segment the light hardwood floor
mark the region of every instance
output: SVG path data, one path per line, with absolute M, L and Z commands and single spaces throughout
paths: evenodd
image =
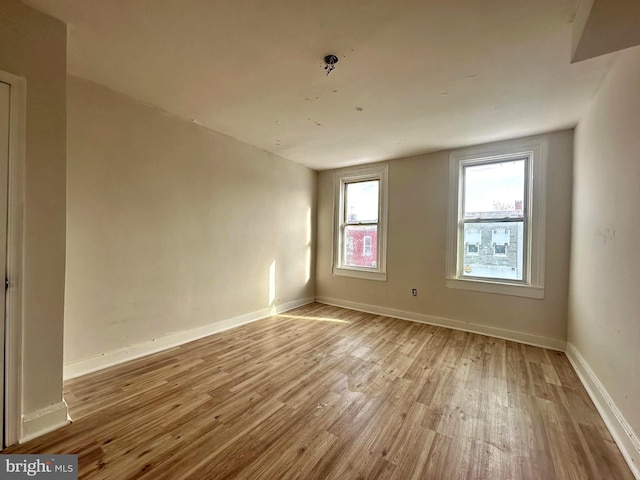
M 4 453 L 78 453 L 81 479 L 276 479 L 513 479 L 633 479 L 632 474 L 564 354 L 489 337 L 315 304 L 294 310 L 129 363 L 67 382 L 64 390 L 74 424 Z

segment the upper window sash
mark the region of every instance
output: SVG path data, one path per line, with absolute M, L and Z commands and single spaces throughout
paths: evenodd
M 380 194 L 381 183 L 379 177 L 373 177 L 364 180 L 350 181 L 344 182 L 342 187 L 343 189 L 342 194 L 344 198 L 343 205 L 342 217 L 344 225 L 376 225 L 379 223 L 379 219 L 381 215 Z M 377 219 L 349 220 L 349 214 L 347 211 L 348 205 L 347 192 L 348 186 L 360 183 L 369 182 L 372 181 L 378 181 L 378 192 Z

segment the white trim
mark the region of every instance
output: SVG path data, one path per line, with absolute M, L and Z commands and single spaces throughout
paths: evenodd
M 332 271 L 333 275 L 380 281 L 386 281 L 387 243 L 388 203 L 388 191 L 389 165 L 385 163 L 380 163 L 342 169 L 334 171 L 334 211 L 332 239 Z M 380 180 L 380 186 L 378 202 L 378 227 L 377 240 L 378 266 L 370 269 L 343 266 L 341 256 L 342 248 L 340 234 L 343 220 L 344 204 L 343 192 L 345 183 L 369 180 Z
M 332 274 L 336 276 L 340 276 L 356 278 L 368 280 L 381 281 L 386 281 L 387 277 L 386 272 L 368 271 L 356 268 L 334 267 Z
M 23 252 L 24 171 L 26 143 L 26 79 L 0 71 L 0 81 L 11 84 L 11 106 L 9 152 L 7 232 L 7 277 L 10 283 L 6 293 L 5 360 L 4 380 L 5 384 L 4 442 L 7 446 L 17 443 L 20 437 L 22 410 L 22 332 Z
M 77 377 L 171 348 L 217 333 L 259 320 L 314 302 L 315 297 L 307 297 L 245 314 L 211 324 L 184 331 L 173 333 L 145 342 L 106 352 L 102 354 L 73 362 L 64 365 L 63 376 L 65 380 Z
M 359 303 L 346 300 L 323 297 L 316 297 L 317 302 L 364 312 L 438 326 L 479 334 L 559 351 L 565 351 L 566 342 L 562 340 L 483 325 L 457 320 L 411 312 L 384 307 Z
M 481 292 L 520 296 L 540 299 L 544 298 L 545 258 L 546 218 L 546 166 L 548 151 L 548 142 L 545 135 L 526 139 L 519 139 L 457 150 L 450 153 L 449 176 L 449 194 L 447 240 L 446 271 L 447 287 L 481 291 Z M 525 269 L 526 281 L 517 288 L 507 282 L 493 281 L 486 279 L 463 278 L 459 272 L 458 255 L 461 239 L 458 238 L 459 218 L 461 213 L 460 196 L 460 169 L 462 163 L 467 164 L 481 163 L 508 157 L 517 157 L 527 155 L 530 159 L 528 163 L 528 207 L 529 225 L 526 241 L 529 246 Z
M 601 382 L 577 348 L 569 341 L 566 350 L 566 354 L 574 369 L 577 373 L 582 383 L 592 400 L 636 479 L 640 479 L 640 440 L 637 434 L 629 424 Z
M 544 288 L 531 286 L 520 284 L 496 283 L 488 281 L 474 280 L 461 278 L 459 279 L 446 279 L 446 287 L 495 294 L 499 294 L 538 299 L 544 299 Z
M 69 424 L 71 421 L 68 415 L 68 406 L 63 399 L 61 402 L 39 410 L 30 414 L 24 415 L 22 421 L 22 434 L 20 438 L 20 443 L 24 443 Z

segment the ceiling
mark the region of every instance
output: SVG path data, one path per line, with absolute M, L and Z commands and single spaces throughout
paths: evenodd
M 588 106 L 613 57 L 609 55 L 572 64 L 572 23 L 579 0 L 270 0 L 28 0 L 30 4 L 69 24 L 68 73 L 93 81 L 221 133 L 318 170 L 345 166 L 573 127 Z M 325 76 L 323 57 L 330 52 L 340 57 L 334 72 Z

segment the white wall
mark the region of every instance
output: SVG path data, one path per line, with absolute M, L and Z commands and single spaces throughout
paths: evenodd
M 389 161 L 388 277 L 386 282 L 382 282 L 334 276 L 331 272 L 333 205 L 333 171 L 321 172 L 319 177 L 317 279 L 317 296 L 326 298 L 395 310 L 416 315 L 403 315 L 418 319 L 428 316 L 454 321 L 445 324 L 562 348 L 566 339 L 566 327 L 569 259 L 573 130 L 545 134 L 549 144 L 547 169 L 546 292 L 543 300 L 460 290 L 446 287 L 445 277 L 449 175 L 449 151 L 445 151 Z M 411 297 L 411 288 L 418 288 L 418 297 Z
M 24 426 L 26 435 L 30 435 L 40 428 L 47 428 L 66 420 L 66 409 L 62 403 L 62 365 L 65 256 L 65 215 L 66 105 L 66 25 L 16 0 L 3 0 L 0 9 L 0 70 L 26 78 L 27 109 L 26 116 L 26 155 L 24 169 L 24 207 L 23 332 L 23 413 L 27 419 L 32 416 L 37 426 L 28 421 Z
M 607 392 L 632 430 L 640 433 L 640 315 L 640 249 L 640 89 L 640 48 L 636 47 L 621 53 L 605 80 L 590 109 L 577 126 L 575 141 L 574 198 L 569 308 L 569 341 Z M 640 461 L 639 453 L 629 442 L 629 451 L 634 454 L 637 472 Z
M 72 77 L 68 78 L 69 118 L 67 263 L 65 317 L 65 364 L 77 362 L 174 333 L 214 324 L 252 312 L 314 296 L 314 241 L 316 173 L 312 170 L 162 112 L 88 81 Z M 270 291 L 270 268 L 274 264 L 275 290 Z

